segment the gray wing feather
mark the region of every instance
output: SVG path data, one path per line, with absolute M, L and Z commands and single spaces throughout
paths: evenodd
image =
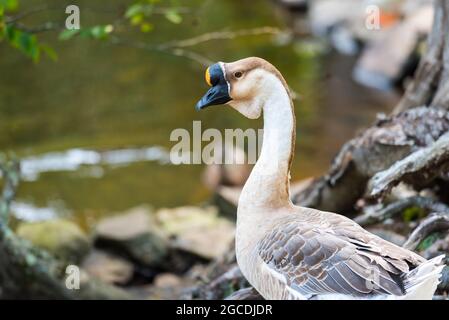
M 320 228 L 309 221 L 302 221 L 296 218 L 289 221 L 284 221 L 267 234 L 259 245 L 259 255 L 266 264 L 277 272 L 286 276 L 288 286 L 305 296 L 339 293 L 354 296 L 361 296 L 383 294 L 404 295 L 404 290 L 401 277 L 420 261 L 420 257 L 382 240 L 367 232 L 348 219 L 343 218 L 336 224 L 331 224 L 331 228 Z

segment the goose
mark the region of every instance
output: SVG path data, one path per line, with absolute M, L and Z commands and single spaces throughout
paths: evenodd
M 263 114 L 264 128 L 262 148 L 258 159 L 242 191 L 238 202 L 236 232 L 236 254 L 237 262 L 245 278 L 266 299 L 287 300 L 326 299 L 371 299 L 376 300 L 431 299 L 437 287 L 444 266 L 442 262 L 444 255 L 427 260 L 415 253 L 384 240 L 365 230 L 351 219 L 339 214 L 293 205 L 290 199 L 290 170 L 296 138 L 294 108 L 288 87 L 282 75 L 272 64 L 261 58 L 251 57 L 229 63 L 219 62 L 207 68 L 205 78 L 210 88 L 197 104 L 196 109 L 201 110 L 209 106 L 227 104 L 249 119 L 257 119 Z

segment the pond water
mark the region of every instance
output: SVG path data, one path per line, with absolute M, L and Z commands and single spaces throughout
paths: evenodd
M 39 64 L 34 64 L 13 49 L 0 44 L 0 150 L 13 152 L 23 159 L 24 180 L 20 187 L 15 208 L 19 217 L 26 219 L 48 218 L 54 215 L 68 215 L 87 225 L 103 216 L 142 204 L 160 207 L 202 204 L 211 194 L 201 183 L 202 165 L 171 165 L 166 162 L 167 152 L 175 144 L 168 139 L 173 129 L 182 128 L 192 131 L 192 121 L 201 120 L 203 128 L 241 128 L 260 127 L 262 122 L 245 119 L 234 111 L 218 107 L 199 113 L 194 110 L 195 104 L 207 88 L 204 82 L 204 67 L 192 60 L 168 54 L 82 39 L 59 42 L 55 33 L 42 35 L 42 40 L 55 48 L 59 57 L 57 63 L 44 58 Z M 260 56 L 270 61 L 280 69 L 292 89 L 301 96 L 295 101 L 297 118 L 297 143 L 292 175 L 294 180 L 323 173 L 342 144 L 360 129 L 370 124 L 378 112 L 388 112 L 396 101 L 396 96 L 360 87 L 351 80 L 352 58 L 315 50 L 323 45 L 318 41 L 304 38 L 286 42 L 270 34 L 209 42 L 190 48 L 213 61 L 230 61 L 249 56 Z M 190 13 L 186 15 L 181 25 L 174 25 L 161 18 L 154 18 L 155 30 L 147 34 L 128 33 L 130 37 L 153 44 L 182 39 L 217 30 L 234 30 L 266 26 L 285 28 L 281 17 L 270 1 L 198 1 L 189 1 Z M 108 10 L 82 10 L 100 1 L 78 1 L 82 14 L 82 24 L 94 24 L 114 20 L 117 16 L 117 9 L 128 1 L 108 1 Z M 54 10 L 31 19 L 64 19 L 62 14 Z M 27 1 L 30 6 L 41 3 L 61 3 L 61 1 L 33 1 Z

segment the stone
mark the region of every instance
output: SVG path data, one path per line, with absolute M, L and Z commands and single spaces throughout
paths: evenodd
M 187 295 L 191 288 L 197 285 L 197 282 L 193 279 L 187 276 L 179 276 L 172 273 L 162 273 L 156 276 L 152 284 L 139 285 L 129 288 L 129 291 L 133 293 L 136 297 L 140 299 L 159 300 L 176 300 L 183 299 Z
M 87 254 L 90 248 L 90 241 L 86 234 L 82 231 L 78 225 L 70 221 L 62 219 L 56 219 L 41 222 L 27 223 L 22 223 L 18 225 L 16 232 L 18 236 L 29 241 L 35 246 L 47 251 L 56 258 L 64 261 L 70 264 L 76 264 L 80 262 L 83 257 Z
M 155 221 L 151 218 L 152 212 L 148 207 L 143 206 L 131 209 L 125 213 L 104 219 L 97 224 L 95 234 L 95 244 L 100 247 L 108 248 L 115 252 L 128 258 L 140 265 L 148 267 L 158 267 L 162 265 L 169 250 L 169 244 L 164 234 L 158 231 L 155 225 Z
M 156 212 L 156 219 L 162 230 L 173 238 L 172 244 L 173 248 L 188 251 L 207 259 L 213 259 L 221 256 L 227 251 L 234 240 L 235 232 L 235 228 L 234 224 L 225 218 L 219 217 L 217 208 L 213 207 L 202 208 L 196 207 L 180 207 L 172 209 L 162 209 Z
M 134 271 L 134 267 L 132 263 L 122 258 L 106 252 L 97 250 L 93 250 L 85 259 L 82 264 L 82 268 L 90 275 L 93 276 L 102 281 L 109 284 L 125 285 L 132 279 Z
M 170 273 L 162 273 L 158 275 L 157 275 L 154 280 L 154 286 L 157 287 L 161 288 L 172 287 L 181 286 L 183 282 L 183 280 L 178 276 L 174 274 Z

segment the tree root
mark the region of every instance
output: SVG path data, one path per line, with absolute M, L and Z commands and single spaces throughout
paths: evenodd
M 422 221 L 418 226 L 412 233 L 404 244 L 403 247 L 409 250 L 416 250 L 421 241 L 425 239 L 429 235 L 434 232 L 439 231 L 444 231 L 449 229 L 449 213 L 434 213 Z
M 401 199 L 388 205 L 381 209 L 371 212 L 367 212 L 362 215 L 355 217 L 354 221 L 363 226 L 379 223 L 393 217 L 398 214 L 402 213 L 406 209 L 412 207 L 418 207 L 424 210 L 429 213 L 432 212 L 449 212 L 449 206 L 443 203 L 436 201 L 432 199 L 420 196 L 415 196 L 407 198 Z
M 403 112 L 395 116 L 381 120 L 354 139 L 345 144 L 335 159 L 327 174 L 311 183 L 307 188 L 298 194 L 293 196 L 293 202 L 300 205 L 343 214 L 348 214 L 354 210 L 354 203 L 363 196 L 367 183 L 371 177 L 380 171 L 388 169 L 398 161 L 412 153 L 429 146 L 449 130 L 449 112 L 441 109 L 420 107 Z
M 368 184 L 367 193 L 369 198 L 378 198 L 390 191 L 395 186 L 401 182 L 420 187 L 425 185 L 437 177 L 447 174 L 449 167 L 449 132 L 439 138 L 436 142 L 429 146 L 413 153 L 396 163 L 386 170 L 378 173 L 372 177 Z
M 218 276 L 213 280 L 203 285 L 196 287 L 191 293 L 190 298 L 197 299 L 217 300 L 222 299 L 239 290 L 243 288 L 247 288 L 249 284 L 241 272 L 237 264 L 235 263 L 229 266 L 227 271 Z

